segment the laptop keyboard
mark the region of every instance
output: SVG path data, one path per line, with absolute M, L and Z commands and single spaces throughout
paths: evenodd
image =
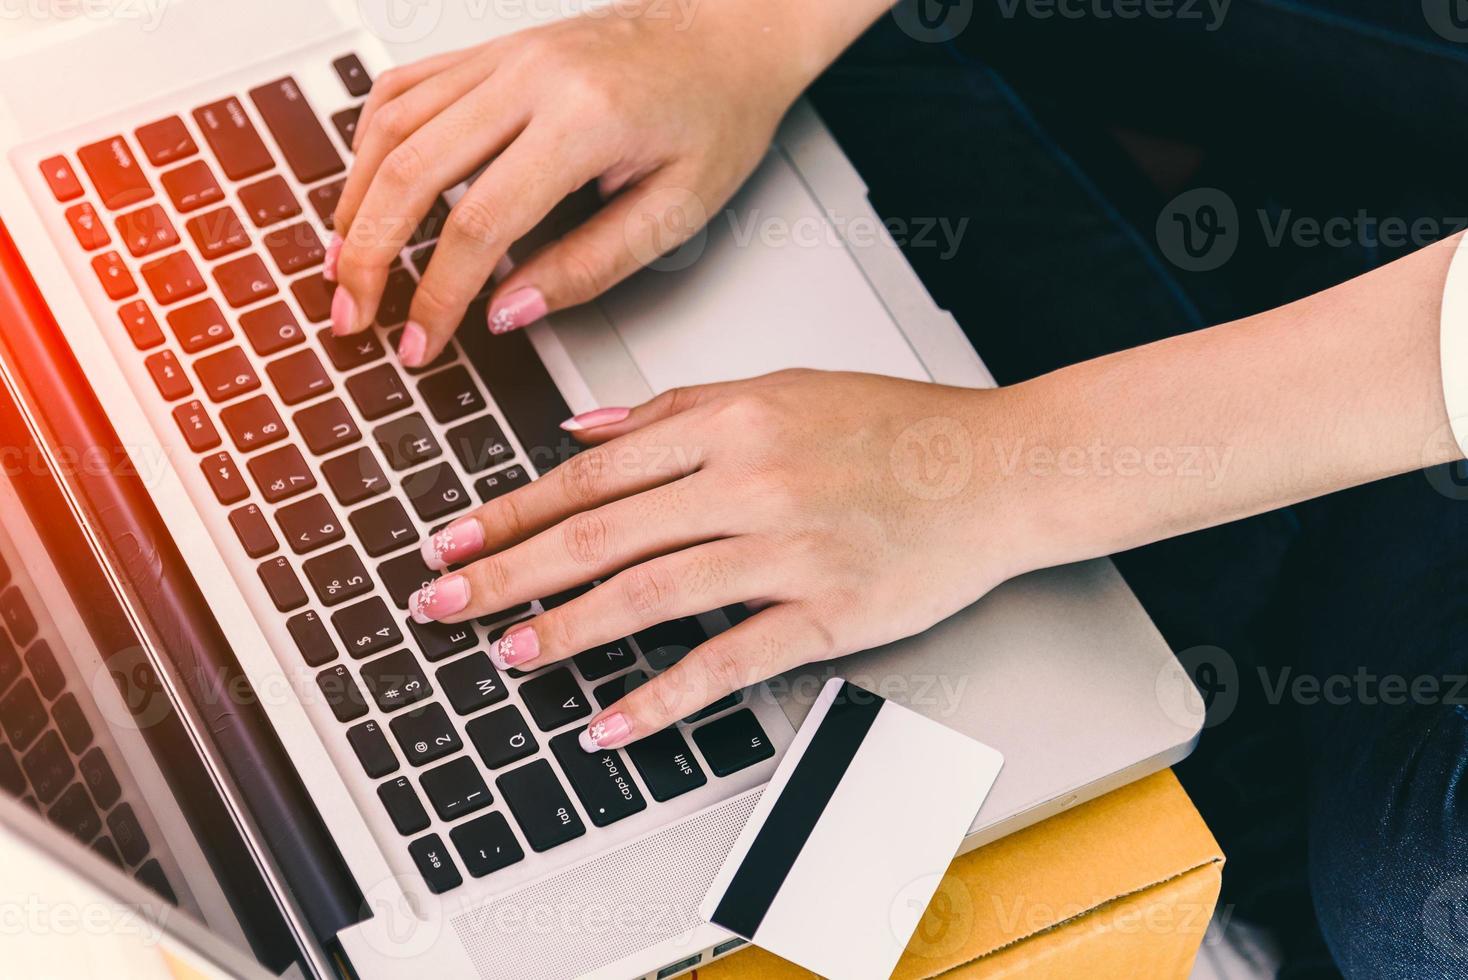
M 404 615 L 410 594 L 434 576 L 418 555 L 421 538 L 473 506 L 529 482 L 532 462 L 514 446 L 556 447 L 565 406 L 524 334 L 490 337 L 480 296 L 459 341 L 422 370 L 403 369 L 392 353 L 449 206 L 440 198 L 390 270 L 375 332 L 335 339 L 326 324 L 333 287 L 321 277 L 325 238 L 346 175 L 348 147 L 371 79 L 356 55 L 334 61 L 343 107 L 324 124 L 291 76 L 45 159 L 40 171 L 117 317 L 211 490 L 308 668 L 316 671 L 316 687 L 429 889 L 443 892 L 512 864 L 638 813 L 773 756 L 773 746 L 737 693 L 689 720 L 697 754 L 677 726 L 627 749 L 640 786 L 618 751 L 584 754 L 575 737 L 593 710 L 678 660 L 705 637 L 695 618 L 679 620 L 531 674 L 496 671 L 484 651 L 508 626 L 585 590 L 575 590 L 468 624 L 419 626 Z
M 10 794 L 176 906 L 178 898 L 153 850 L 134 805 L 125 799 L 122 785 L 79 700 L 47 639 L 39 637 L 38 622 L 4 559 L 0 558 L 0 666 L 0 788 Z

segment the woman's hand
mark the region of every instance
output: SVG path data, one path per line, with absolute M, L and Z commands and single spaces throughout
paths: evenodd
M 670 391 L 635 409 L 603 409 L 572 419 L 566 426 L 592 445 L 536 482 L 483 506 L 425 541 L 424 558 L 434 568 L 470 562 L 415 593 L 409 606 L 416 621 L 460 622 L 600 579 L 603 584 L 515 628 L 495 644 L 492 657 L 501 668 L 537 669 L 666 621 L 746 601 L 759 610 L 595 717 L 581 741 L 588 749 L 616 747 L 653 733 L 735 690 L 804 663 L 869 648 L 919 632 L 975 600 L 1001 581 L 1042 562 L 1023 479 L 1003 479 L 992 446 L 1016 424 L 1005 392 L 959 389 L 870 375 L 788 371 L 746 381 Z
M 779 119 L 802 89 L 849 38 L 850 28 L 825 27 L 825 38 L 806 33 L 812 12 L 789 12 L 776 0 L 710 0 L 686 9 L 670 3 L 624 0 L 597 14 L 582 15 L 390 71 L 379 77 L 359 119 L 353 164 L 334 219 L 345 244 L 331 243 L 326 272 L 340 283 L 331 310 L 335 332 L 358 332 L 373 323 L 391 263 L 443 191 L 490 163 L 452 210 L 414 297 L 401 345 L 404 363 L 413 366 L 435 358 L 510 247 L 572 192 L 593 181 L 607 203 L 589 219 L 529 257 L 493 291 L 487 316 L 492 330 L 522 327 L 550 311 L 587 301 L 696 232 L 705 216 L 722 206 L 763 157 Z

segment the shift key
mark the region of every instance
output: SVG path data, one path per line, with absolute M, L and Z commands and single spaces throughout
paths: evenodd
M 293 78 L 286 77 L 249 91 L 249 95 L 283 153 L 293 173 L 303 183 L 311 183 L 343 171 L 344 165 L 317 117 Z
M 706 784 L 707 778 L 683 736 L 675 725 L 628 745 L 626 751 L 639 772 L 650 794 L 659 802 L 663 802 Z
M 233 96 L 195 109 L 193 116 L 229 179 L 238 181 L 270 169 L 273 165 L 273 160 L 239 100 Z
M 598 826 L 605 826 L 646 808 L 646 801 L 632 779 L 620 754 L 613 749 L 588 754 L 579 744 L 579 731 L 573 730 L 551 739 L 550 746 L 592 822 Z

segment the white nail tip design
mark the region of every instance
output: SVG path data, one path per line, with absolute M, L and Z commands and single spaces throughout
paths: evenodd
M 432 622 L 432 617 L 426 614 L 425 608 L 431 606 L 436 597 L 437 587 L 437 580 L 427 584 L 414 593 L 409 602 L 409 609 L 412 620 L 420 624 L 426 624 Z
M 490 657 L 495 666 L 501 670 L 509 670 L 512 665 L 509 660 L 514 651 L 514 641 L 513 634 L 508 634 L 493 643 L 490 650 Z
M 515 326 L 516 316 L 512 310 L 507 307 L 496 310 L 489 319 L 489 327 L 492 333 L 501 334 L 509 331 Z
M 597 752 L 600 748 L 599 742 L 606 735 L 606 727 L 604 723 L 597 722 L 581 733 L 578 738 L 579 745 L 585 752 Z
M 420 548 L 420 552 L 426 565 L 433 570 L 443 570 L 447 565 L 444 556 L 452 549 L 454 541 L 453 531 L 452 527 L 446 527 L 425 540 Z

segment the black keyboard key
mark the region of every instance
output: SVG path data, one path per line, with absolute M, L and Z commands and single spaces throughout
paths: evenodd
M 0 790 L 14 797 L 18 797 L 26 791 L 27 786 L 25 777 L 11 749 L 4 744 L 0 744 Z
M 149 356 L 144 363 L 161 396 L 169 402 L 192 393 L 193 387 L 177 358 L 171 351 L 165 350 Z
M 250 238 L 232 207 L 227 205 L 190 218 L 184 226 L 205 260 L 212 261 L 240 250 L 250 245 Z
M 284 275 L 289 276 L 315 266 L 321 265 L 325 257 L 325 248 L 315 230 L 306 222 L 302 221 L 289 226 L 271 230 L 264 235 L 262 241 L 278 270 Z
M 319 667 L 334 661 L 337 657 L 337 650 L 319 615 L 313 609 L 291 617 L 287 622 L 288 629 L 303 659 L 308 666 Z
M 349 669 L 343 665 L 339 665 L 317 674 L 317 683 L 325 701 L 338 721 L 344 723 L 353 721 L 367 713 L 368 708 L 360 688 L 353 678 Z
M 349 544 L 306 560 L 303 565 L 303 571 L 323 605 L 330 607 L 355 598 L 371 591 L 373 587 L 369 574 L 354 549 Z
M 202 160 L 196 160 L 161 174 L 161 181 L 169 197 L 179 211 L 187 213 L 222 201 L 225 195 L 207 163 Z
M 521 698 L 539 728 L 543 731 L 551 731 L 591 714 L 591 708 L 569 668 L 561 667 L 536 676 L 520 685 L 519 692 Z
M 498 422 L 492 415 L 484 415 L 448 430 L 446 436 L 450 447 L 467 473 L 479 472 L 513 459 L 514 452 L 508 443 Z
M 292 445 L 287 445 L 280 448 L 254 457 L 248 461 L 247 466 L 267 503 L 276 503 L 316 487 L 316 480 L 299 449 Z
M 674 725 L 659 732 L 628 745 L 625 750 L 641 776 L 649 792 L 656 801 L 663 802 L 706 784 L 707 778 L 679 730 Z
M 421 276 L 427 271 L 438 243 L 434 243 L 414 251 L 410 256 L 410 262 Z
M 372 85 L 371 78 L 356 54 L 348 54 L 334 60 L 332 64 L 347 91 L 350 96 L 357 97 L 363 96 L 369 93 Z
M 345 382 L 348 391 L 364 418 L 374 420 L 411 405 L 411 398 L 393 364 L 385 363 L 350 377 Z
M 319 332 L 317 336 L 334 367 L 343 372 L 351 371 L 384 357 L 384 349 L 375 332 L 368 331 L 353 335 L 341 337 L 333 336 L 329 328 Z
M 336 284 L 327 282 L 321 272 L 317 272 L 294 280 L 290 285 L 291 291 L 301 308 L 303 314 L 310 323 L 323 323 L 329 316 Z
M 481 502 L 486 502 L 527 484 L 531 481 L 524 467 L 517 464 L 476 480 L 474 489 Z
M 343 142 L 350 148 L 354 140 L 358 123 L 362 109 L 360 104 L 334 113 L 330 118 Z
M 370 720 L 354 726 L 347 731 L 347 738 L 369 778 L 379 778 L 395 771 L 400 767 L 396 756 L 377 722 Z
M 21 658 L 14 645 L 7 634 L 0 632 L 0 693 L 3 693 L 22 672 Z
M 430 819 L 409 779 L 403 775 L 378 787 L 378 793 L 396 829 L 403 835 L 409 835 L 427 828 L 430 823 Z
M 308 599 L 304 589 L 289 562 L 283 555 L 259 565 L 257 571 L 269 596 L 278 611 L 285 612 L 291 611 L 305 605 Z
M 249 94 L 285 157 L 288 165 L 301 183 L 312 183 L 345 170 L 343 162 L 315 113 L 293 78 L 285 77 L 251 90 Z
M 389 725 L 410 764 L 420 766 L 456 752 L 462 748 L 462 742 L 443 707 L 436 703 L 431 703 L 394 718 Z
M 45 699 L 54 700 L 65 687 L 66 678 L 46 641 L 39 641 L 31 646 L 26 652 L 23 659 L 37 688 Z
M 551 749 L 592 823 L 597 826 L 605 826 L 645 809 L 646 801 L 632 779 L 620 754 L 612 749 L 589 754 L 578 743 L 579 733 L 573 731 L 557 736 L 550 741 Z
M 432 522 L 469 505 L 470 498 L 451 467 L 446 463 L 440 463 L 423 470 L 417 471 L 404 477 L 401 485 L 404 493 L 420 518 L 426 522 Z
M 262 394 L 224 408 L 220 413 L 220 419 L 239 450 L 246 453 L 278 441 L 286 436 L 286 428 L 275 406 L 268 396 Z
M 0 723 L 11 746 L 18 751 L 25 751 L 47 726 L 49 720 L 44 704 L 30 679 L 21 678 L 0 702 Z
M 249 360 L 239 347 L 233 347 L 198 360 L 195 364 L 201 387 L 213 402 L 222 402 L 260 387 L 260 382 Z
M 422 786 L 440 819 L 448 821 L 481 809 L 492 802 L 492 796 L 474 760 L 468 756 L 462 756 L 454 760 L 424 773 L 421 779 Z
M 135 865 L 145 858 L 150 848 L 149 842 L 130 804 L 125 803 L 108 813 L 107 824 L 111 836 L 127 865 Z
M 486 766 L 492 769 L 503 767 L 535 753 L 538 749 L 538 742 L 518 709 L 512 704 L 471 720 L 466 727 L 466 731 Z
M 430 891 L 438 895 L 459 886 L 463 881 L 440 837 L 435 834 L 418 839 L 409 845 L 409 853 L 413 858 Z
M 75 777 L 75 769 L 70 756 L 57 731 L 48 731 L 42 735 L 22 757 L 21 763 L 38 801 L 44 805 L 49 805 Z
M 356 659 L 362 659 L 401 643 L 403 637 L 390 611 L 380 597 L 373 596 L 332 613 L 332 623 L 349 655 Z
M 743 700 L 743 695 L 741 691 L 734 691 L 684 718 L 683 721 L 688 724 L 693 724 L 740 704 Z
M 28 644 L 36 635 L 38 626 L 33 614 L 18 586 L 11 586 L 0 594 L 0 616 L 8 627 L 12 638 L 18 645 Z
M 456 653 L 470 649 L 478 643 L 474 627 L 468 623 L 451 624 L 435 622 L 420 624 L 408 618 L 407 625 L 417 647 L 424 659 L 430 662 L 437 662 Z
M 139 350 L 148 349 L 164 342 L 164 337 L 153 312 L 145 300 L 138 299 L 120 307 L 118 311 L 119 319 L 133 344 Z
M 110 837 L 102 836 L 96 839 L 91 846 L 92 850 L 114 866 L 122 870 L 126 870 L 121 857 Z
M 334 213 L 345 184 L 345 179 L 340 179 L 315 188 L 308 192 L 308 199 L 322 223 L 327 230 L 334 230 Z
M 193 116 L 226 174 L 231 180 L 239 181 L 270 169 L 275 163 L 237 97 L 230 97 L 194 110 Z
M 197 153 L 197 146 L 181 119 L 176 116 L 171 116 L 137 128 L 135 135 L 146 156 L 155 167 L 163 167 Z
M 262 228 L 301 214 L 301 207 L 287 182 L 280 175 L 271 175 L 264 180 L 239 188 L 240 201 L 256 228 Z
M 373 437 L 381 448 L 390 467 L 396 470 L 402 470 L 442 455 L 441 448 L 421 415 L 414 413 L 384 424 L 373 430 Z
M 92 179 L 93 184 L 104 205 L 112 211 L 147 200 L 154 192 L 124 137 L 117 135 L 82 147 L 77 152 L 77 157 Z
M 745 708 L 693 730 L 693 738 L 715 775 L 724 777 L 773 756 L 774 749 L 751 710 Z
M 707 635 L 694 617 L 685 617 L 659 624 L 634 634 L 637 643 L 648 663 L 656 671 L 662 671 L 677 663 L 693 649 L 707 639 Z
M 642 670 L 635 670 L 597 686 L 593 691 L 593 695 L 599 707 L 605 709 L 620 700 L 645 683 L 651 678 Z
M 176 252 L 143 264 L 140 271 L 157 302 L 163 306 L 204 292 L 205 284 L 191 256 L 184 252 Z
M 496 811 L 451 829 L 450 837 L 466 868 L 473 877 L 482 877 L 522 860 L 524 853 L 504 816 Z
M 232 512 L 229 521 L 247 555 L 251 558 L 259 558 L 274 552 L 278 547 L 278 542 L 262 510 L 256 504 L 249 504 Z
M 412 594 L 429 582 L 439 577 L 439 573 L 427 568 L 420 554 L 416 549 L 405 554 L 381 563 L 378 567 L 378 574 L 395 605 L 400 609 L 406 609 L 408 601 Z
M 69 692 L 60 697 L 53 706 L 52 713 L 58 729 L 68 749 L 75 755 L 84 751 L 92 744 L 94 733 L 75 695 Z
M 415 525 L 400 501 L 395 496 L 356 511 L 348 516 L 368 556 L 377 557 L 417 542 L 419 534 Z
M 362 682 L 381 710 L 385 713 L 392 712 L 419 702 L 433 694 L 433 689 L 415 656 L 410 650 L 404 649 L 364 663 L 361 668 Z
M 101 819 L 86 790 L 80 783 L 74 783 L 63 793 L 47 814 L 50 820 L 85 844 L 90 843 L 102 830 Z
M 184 353 L 193 354 L 228 340 L 234 333 L 216 303 L 210 298 L 169 312 L 166 318 Z
M 237 468 L 231 456 L 226 452 L 220 452 L 201 461 L 201 468 L 217 500 L 224 505 L 229 505 L 243 500 L 249 496 L 249 489 Z
M 496 785 L 530 845 L 538 853 L 583 835 L 585 829 L 549 763 L 544 760 L 537 760 L 498 777 Z
M 196 452 L 206 451 L 219 445 L 221 441 L 214 425 L 202 403 L 196 399 L 176 407 L 173 411 L 173 417 L 190 449 Z
M 597 681 L 635 663 L 636 659 L 626 644 L 620 641 L 616 641 L 579 654 L 573 658 L 578 670 L 586 681 Z
M 486 654 L 477 652 L 439 668 L 435 675 L 451 706 L 459 715 L 467 715 L 504 700 L 509 695 L 506 686 Z
M 101 748 L 97 747 L 86 752 L 77 762 L 82 777 L 96 803 L 104 810 L 108 810 L 117 802 L 121 795 L 121 788 L 111 765 Z
M 303 554 L 342 539 L 345 533 L 324 495 L 316 494 L 296 503 L 283 507 L 277 511 L 276 516 L 287 543 L 296 554 Z
M 154 892 L 171 905 L 175 906 L 179 905 L 177 897 L 168 881 L 160 862 L 156 859 L 150 859 L 135 872 L 135 878 L 138 882 Z
M 316 455 L 323 455 L 357 441 L 361 434 L 343 402 L 336 397 L 300 410 L 295 414 L 294 419 L 308 448 Z
M 470 329 L 458 333 L 458 341 L 486 391 L 492 393 L 501 419 L 506 424 L 537 470 L 543 474 L 577 451 L 578 443 L 558 427 L 571 413 L 524 331 L 492 336 L 488 331 Z M 467 322 L 479 323 L 485 315 L 485 300 L 476 300 L 469 309 Z
M 333 384 L 315 352 L 309 349 L 305 349 L 276 360 L 266 365 L 266 370 L 285 405 L 295 405 L 332 390 Z
M 389 487 L 387 479 L 370 448 L 360 447 L 349 452 L 325 461 L 321 465 L 323 476 L 341 504 L 351 505 L 386 491 Z
M 306 334 L 285 302 L 277 301 L 264 306 L 241 314 L 239 320 L 241 329 L 257 355 L 266 356 L 288 348 L 303 341 Z
M 247 254 L 218 265 L 213 268 L 213 276 L 228 305 L 233 309 L 248 305 L 278 293 L 278 287 L 262 259 L 256 254 Z
M 486 404 L 468 370 L 460 364 L 446 370 L 423 378 L 418 384 L 419 392 L 434 418 L 442 424 L 484 411 Z

